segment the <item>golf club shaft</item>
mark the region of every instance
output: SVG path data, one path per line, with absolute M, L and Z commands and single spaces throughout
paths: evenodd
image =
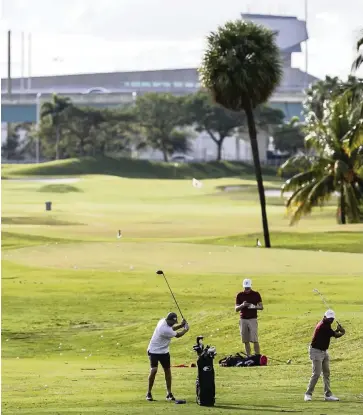
M 167 284 L 171 294 L 179 311 L 182 318 L 183 320 L 184 318 L 184 317 L 179 306 L 175 297 L 168 282 L 164 273 L 162 273 L 163 276 Z
M 324 297 L 320 292 L 319 290 L 315 289 L 313 291 L 319 294 L 323 302 L 328 309 L 332 309 L 331 308 Z M 340 324 L 338 320 L 337 319 L 336 321 L 339 326 Z

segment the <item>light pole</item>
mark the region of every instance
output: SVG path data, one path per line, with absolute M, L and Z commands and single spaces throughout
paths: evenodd
M 41 106 L 40 101 L 41 93 L 37 93 L 36 98 L 36 128 L 37 132 L 36 147 L 36 162 L 39 163 L 40 153 L 40 143 L 39 139 L 40 119 L 40 114 Z
M 305 42 L 305 63 L 306 81 L 306 89 L 308 86 L 308 76 L 309 78 L 308 71 L 308 38 Z M 308 23 L 308 0 L 304 0 L 304 6 L 305 20 L 306 28 L 308 29 L 307 25 Z

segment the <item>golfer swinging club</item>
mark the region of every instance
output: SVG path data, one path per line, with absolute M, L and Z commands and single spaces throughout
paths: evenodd
M 312 374 L 304 399 L 306 401 L 311 401 L 314 390 L 321 373 L 323 373 L 323 377 L 325 401 L 339 401 L 339 399 L 332 394 L 330 387 L 330 373 L 328 348 L 329 348 L 331 337 L 337 338 L 342 337 L 345 333 L 344 328 L 338 323 L 337 329 L 334 331 L 331 326 L 335 318 L 335 314 L 333 310 L 327 310 L 322 320 L 317 325 L 314 332 L 311 344 L 309 348 L 309 356 L 312 363 Z
M 254 350 L 255 354 L 260 354 L 260 346 L 258 340 L 257 310 L 263 310 L 262 298 L 258 292 L 252 290 L 252 281 L 249 279 L 243 279 L 243 285 L 244 291 L 237 294 L 236 300 L 235 311 L 240 313 L 240 332 L 247 356 L 251 356 L 251 351 L 250 342 L 254 343 Z
M 146 396 L 146 400 L 153 401 L 152 392 L 151 394 L 158 367 L 158 361 L 162 365 L 165 375 L 167 393 L 166 400 L 171 401 L 176 401 L 171 390 L 172 377 L 171 376 L 169 346 L 172 337 L 179 338 L 185 335 L 189 329 L 187 322 L 183 319 L 180 325 L 175 325 L 177 322 L 177 313 L 171 312 L 164 318 L 159 321 L 154 331 L 147 350 L 151 368 L 148 380 L 149 382 L 148 391 Z M 182 328 L 184 329 L 179 332 L 176 331 Z

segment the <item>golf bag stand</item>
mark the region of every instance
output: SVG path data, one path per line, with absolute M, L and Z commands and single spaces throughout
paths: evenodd
M 201 341 L 204 338 L 201 336 L 197 336 L 197 344 L 192 348 L 197 352 L 198 356 L 197 365 L 198 371 L 198 375 L 196 381 L 196 401 L 198 405 L 203 406 L 214 406 L 215 402 L 215 375 L 213 363 L 213 360 L 216 354 L 215 347 L 211 347 L 207 345 L 205 349 Z

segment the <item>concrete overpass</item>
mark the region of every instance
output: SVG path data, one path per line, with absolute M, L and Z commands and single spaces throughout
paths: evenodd
M 1 101 L 1 119 L 3 123 L 37 122 L 42 103 L 51 99 L 52 94 L 48 92 L 39 94 L 33 93 L 16 93 L 9 95 L 2 92 Z M 101 108 L 122 106 L 133 101 L 135 97 L 132 91 L 122 92 L 113 92 L 100 94 L 68 93 L 60 93 L 61 96 L 69 97 L 75 105 Z M 273 107 L 281 109 L 285 113 L 287 120 L 294 116 L 301 117 L 302 103 L 304 97 L 303 92 L 279 92 L 273 95 L 269 104 Z M 147 91 L 137 91 L 140 95 Z M 188 90 L 183 93 L 187 93 L 196 92 Z

